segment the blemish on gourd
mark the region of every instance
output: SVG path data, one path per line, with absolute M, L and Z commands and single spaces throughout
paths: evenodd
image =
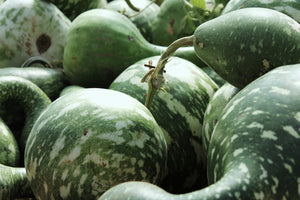
M 52 41 L 51 42 L 51 37 L 48 35 L 44 33 L 42 34 L 37 38 L 36 42 L 37 48 L 39 53 L 41 54 L 47 51 L 51 45 Z

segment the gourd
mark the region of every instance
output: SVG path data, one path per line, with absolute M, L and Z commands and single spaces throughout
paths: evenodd
M 161 129 L 148 109 L 135 99 L 123 93 L 112 90 L 96 88 L 89 88 L 85 89 L 78 89 L 66 93 L 54 101 L 47 107 L 36 121 L 29 135 L 25 151 L 25 167 L 31 187 L 37 199 L 47 200 L 52 199 L 96 199 L 106 190 L 116 184 L 129 180 L 139 180 L 159 184 L 165 174 L 166 160 L 166 142 Z
M 167 80 L 164 88 L 165 92 L 161 91 L 155 96 L 153 104 L 150 109 L 151 112 L 159 125 L 166 131 L 165 136 L 167 140 L 167 149 L 168 153 L 167 164 L 167 174 L 161 186 L 168 191 L 178 193 L 188 192 L 206 186 L 206 155 L 202 146 L 202 129 L 204 113 L 210 98 L 211 98 L 218 87 L 209 76 L 204 73 L 201 69 L 192 63 L 184 59 L 177 57 L 172 57 L 166 65 L 164 74 Z M 122 72 L 112 83 L 109 88 L 115 90 L 125 93 L 135 98 L 142 103 L 145 103 L 145 96 L 148 88 L 147 83 L 140 82 L 149 69 L 143 65 L 151 60 L 150 67 L 157 64 L 160 56 L 153 56 L 141 60 L 131 65 Z
M 16 66 L 21 66 L 24 61 L 33 56 L 41 56 L 50 62 L 54 66 L 62 68 L 63 53 L 66 40 L 66 36 L 70 26 L 70 21 L 55 5 L 39 0 L 25 0 L 21 1 L 17 0 L 11 0 L 7 1 L 4 1 L 0 6 L 0 68 Z
M 218 89 L 210 100 L 206 108 L 204 115 L 202 133 L 203 131 L 202 137 L 203 147 L 206 152 L 207 152 L 210 141 L 211 136 L 213 132 L 214 128 L 219 120 L 220 115 L 223 110 L 227 104 L 239 91 L 239 89 L 235 87 L 228 83 L 225 83 L 223 86 Z
M 300 0 L 290 1 L 275 0 L 271 1 L 251 0 L 252 1 L 246 0 L 231 0 L 225 7 L 222 12 L 222 14 L 225 14 L 235 10 L 250 7 L 260 7 L 273 9 L 283 13 L 291 17 L 297 21 L 300 22 Z
M 152 42 L 151 30 L 152 24 L 160 10 L 160 7 L 152 1 L 150 0 L 131 0 L 131 3 L 140 10 L 136 11 L 129 7 L 125 0 L 115 0 L 110 2 L 104 8 L 109 9 L 117 11 L 126 16 L 135 24 L 143 36 L 148 42 Z
M 25 120 L 21 135 L 15 135 L 15 136 L 20 147 L 20 160 L 23 161 L 23 155 L 26 144 L 27 138 L 32 127 L 35 121 L 39 116 L 42 111 L 52 102 L 48 97 L 37 85 L 30 81 L 26 79 L 20 77 L 14 76 L 0 76 L 0 110 L 4 112 L 7 107 L 3 107 L 9 103 L 6 102 L 18 102 L 22 107 L 24 111 L 25 116 Z
M 85 12 L 78 16 L 72 23 L 67 38 L 64 54 L 64 71 L 71 84 L 86 87 L 108 87 L 115 78 L 125 69 L 130 65 L 144 58 L 159 55 L 166 49 L 166 47 L 154 45 L 148 42 L 141 34 L 135 25 L 126 17 L 116 11 L 105 9 L 94 9 Z M 184 47 L 179 49 L 176 55 L 197 64 L 198 67 L 206 66 L 195 54 L 193 47 Z
M 203 189 L 189 193 L 177 195 L 168 193 L 156 185 L 142 182 L 126 182 L 113 187 L 103 194 L 99 200 L 130 199 L 130 200 L 143 199 L 148 200 L 161 199 L 176 200 L 191 199 L 193 200 L 200 199 L 300 199 L 299 189 L 300 165 L 299 159 L 300 135 L 298 127 L 300 126 L 299 113 L 300 106 L 299 99 L 299 89 L 300 64 L 277 67 L 249 84 L 234 96 L 227 105 L 220 115 L 220 119 L 214 129 L 211 139 L 208 152 L 208 180 L 210 185 Z
M 163 72 L 164 66 L 167 62 L 169 57 L 183 44 L 187 45 L 192 42 L 196 53 L 199 58 L 210 67 L 226 81 L 236 87 L 241 89 L 251 82 L 272 69 L 282 65 L 295 64 L 300 62 L 300 24 L 292 18 L 280 12 L 266 8 L 245 8 L 236 10 L 208 21 L 198 26 L 193 35 L 181 38 L 171 43 L 161 57 L 157 65 L 148 82 L 151 87 L 148 91 L 148 97 L 149 107 L 156 92 L 164 83 Z
M 13 167 L 1 164 L 0 165 L 0 199 L 6 200 L 7 199 L 14 199 L 29 198 L 33 198 L 34 200 L 34 195 L 32 191 L 28 181 L 26 172 L 24 167 Z
M 84 12 L 91 9 L 99 8 L 105 7 L 107 4 L 107 0 L 84 0 L 86 1 L 78 0 L 44 0 L 44 1 L 53 3 L 55 5 L 72 21 L 79 15 Z
M 264 8 L 246 8 L 233 11 L 202 24 L 194 31 L 194 47 L 198 57 L 215 70 L 218 74 L 235 87 L 242 88 L 255 79 L 272 69 L 282 65 L 299 63 L 300 59 L 298 55 L 300 54 L 300 24 L 290 17 L 275 10 Z

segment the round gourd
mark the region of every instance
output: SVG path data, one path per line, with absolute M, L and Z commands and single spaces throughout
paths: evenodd
M 291 17 L 297 21 L 300 22 L 300 1 L 298 0 L 289 0 L 285 1 L 279 0 L 266 1 L 258 0 L 231 0 L 225 7 L 222 12 L 222 14 L 225 14 L 235 10 L 244 8 L 253 7 L 260 7 L 273 9 L 283 13 Z
M 164 88 L 166 92 L 159 91 L 155 98 L 150 110 L 157 122 L 166 132 L 168 140 L 168 160 L 167 164 L 168 170 L 168 174 L 164 179 L 162 187 L 171 192 L 176 193 L 188 192 L 207 185 L 206 180 L 206 158 L 205 153 L 202 147 L 202 129 L 204 113 L 210 98 L 211 98 L 218 87 L 209 76 L 205 74 L 202 70 L 192 63 L 184 59 L 177 57 L 172 57 L 166 65 L 164 74 L 167 81 Z M 140 82 L 149 69 L 143 65 L 151 61 L 155 66 L 160 56 L 153 56 L 139 61 L 130 66 L 119 75 L 112 83 L 109 88 L 115 90 L 125 93 L 137 99 L 142 103 L 145 103 L 148 84 Z
M 50 104 L 35 122 L 28 139 L 25 151 L 25 166 L 29 181 L 36 198 L 45 200 L 56 199 L 96 199 L 109 188 L 124 181 L 135 180 L 150 182 L 154 184 L 159 184 L 165 172 L 167 154 L 166 153 L 166 142 L 162 131 L 148 109 L 142 104 L 133 98 L 123 93 L 107 89 L 91 88 L 89 89 L 79 89 L 65 94 Z
M 135 25 L 125 16 L 113 10 L 103 9 L 93 9 L 83 13 L 73 20 L 67 38 L 67 42 L 64 53 L 64 72 L 72 84 L 87 87 L 99 87 L 104 88 L 108 87 L 117 76 L 130 65 L 144 58 L 161 54 L 167 47 L 154 45 L 148 42 L 141 34 Z M 176 54 L 177 56 L 185 58 L 195 63 L 200 67 L 205 64 L 195 55 L 193 47 L 180 48 Z
M 10 0 L 8 1 L 4 1 L 0 6 L 0 68 L 6 67 L 19 66 L 27 59 L 33 56 L 41 56 L 55 66 L 62 68 L 62 63 L 64 47 L 66 42 L 66 38 L 71 22 L 57 7 L 52 4 L 39 0 Z
M 191 200 L 208 199 L 212 200 L 221 199 L 300 199 L 299 191 L 300 163 L 299 159 L 300 155 L 300 133 L 299 129 L 300 125 L 300 92 L 300 83 L 299 79 L 300 73 L 300 64 L 278 67 L 252 82 L 243 89 L 232 98 L 220 115 L 220 119 L 213 132 L 208 152 L 208 174 L 209 186 L 203 189 L 189 193 L 177 195 L 171 194 L 152 184 L 137 182 L 127 182 L 114 187 L 109 190 L 98 199 L 101 200 L 121 200 L 125 199 L 136 200 L 140 199 L 155 200 L 159 199 L 164 200 L 182 200 L 191 199 Z
M 205 63 L 211 67 L 224 79 L 237 88 L 242 88 L 260 76 L 274 68 L 283 65 L 300 63 L 300 24 L 292 18 L 280 12 L 266 8 L 243 8 L 220 16 L 198 26 L 194 33 L 194 45 L 196 53 Z

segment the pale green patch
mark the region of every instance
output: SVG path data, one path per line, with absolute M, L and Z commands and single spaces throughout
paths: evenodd
M 80 175 L 81 173 L 80 166 L 77 166 L 73 172 L 73 176 L 76 177 Z
M 271 187 L 271 189 L 274 195 L 275 194 L 277 193 L 277 189 L 279 184 L 279 181 L 277 177 L 272 177 L 272 181 L 273 180 L 275 184 Z
M 61 177 L 61 178 L 63 181 L 67 178 L 69 170 L 67 169 L 65 169 L 62 174 Z
M 11 143 L 10 143 L 7 148 L 11 151 L 12 154 L 16 153 L 16 149 L 14 145 Z
M 254 93 L 256 93 L 260 91 L 260 88 L 256 88 L 254 89 L 248 93 L 250 95 Z
M 243 153 L 244 149 L 240 148 L 238 149 L 236 149 L 233 153 L 234 158 L 235 157 L 242 153 Z
M 259 177 L 261 180 L 267 178 L 268 177 L 268 173 L 266 169 L 261 165 L 260 166 L 261 171 L 262 169 L 262 173 Z
M 69 155 L 63 156 L 64 157 L 60 160 L 59 165 L 66 162 L 73 162 L 76 158 L 80 156 L 81 151 L 81 147 L 79 146 L 77 146 L 73 148 Z
M 283 129 L 284 130 L 297 139 L 299 139 L 300 137 L 300 136 L 296 130 L 291 126 L 284 126 Z
M 80 106 L 81 103 L 77 102 L 73 102 L 72 104 L 67 105 L 61 110 L 60 111 L 57 115 L 56 114 L 54 119 L 57 120 L 55 119 L 59 119 L 64 115 L 65 115 L 70 111 L 71 111 Z
M 242 172 L 247 173 L 249 172 L 249 170 L 246 164 L 242 163 L 240 163 L 239 168 Z
M 140 148 L 144 148 L 145 142 L 146 142 L 151 139 L 150 136 L 144 133 L 138 132 L 132 132 L 131 134 L 133 138 L 134 139 L 130 141 L 129 140 L 128 145 L 134 147 L 136 146 Z
M 256 128 L 263 129 L 264 127 L 264 125 L 257 122 L 253 122 L 246 127 L 248 128 Z
M 97 153 L 95 152 L 90 153 L 92 154 L 87 154 L 84 159 L 83 164 L 84 164 L 92 162 L 96 164 L 101 164 L 106 161 Z
M 298 186 L 298 194 L 300 197 L 300 178 L 298 176 L 297 180 Z
M 256 52 L 257 50 L 256 46 L 254 45 L 250 45 L 250 51 L 252 52 Z
M 288 165 L 290 164 L 284 163 L 283 164 L 284 168 L 286 168 L 291 175 L 293 172 L 292 166 Z
M 263 192 L 262 191 L 258 193 L 254 192 L 255 199 L 258 200 L 264 200 L 265 198 L 265 196 Z
M 253 111 L 252 114 L 253 115 L 255 115 L 264 114 L 265 112 L 261 110 L 255 110 L 257 111 Z
M 124 129 L 122 128 L 127 128 L 127 123 L 124 121 L 117 121 L 115 126 L 117 130 Z
M 278 138 L 276 135 L 276 133 L 272 131 L 268 130 L 264 131 L 263 130 L 261 137 L 264 138 L 273 140 L 277 140 Z
M 34 161 L 31 161 L 28 166 L 27 171 L 28 171 L 27 173 L 27 177 L 30 182 L 32 179 L 35 179 L 37 166 L 37 158 L 35 158 Z
M 123 131 L 117 131 L 113 133 L 104 133 L 97 136 L 98 138 L 108 140 L 113 142 L 117 144 L 118 145 L 119 145 L 127 141 L 122 137 L 123 133 Z
M 46 182 L 45 181 L 43 185 L 45 193 L 47 194 L 48 192 L 48 186 Z
M 300 122 L 300 112 L 297 112 L 294 116 L 295 119 Z
M 279 93 L 277 94 L 284 95 L 289 95 L 291 91 L 286 89 L 273 86 L 273 88 L 272 86 L 270 92 Z
M 138 159 L 138 166 L 141 168 L 145 167 L 144 166 L 144 160 L 140 159 L 139 161 Z
M 231 138 L 231 143 L 240 136 L 237 135 L 239 134 L 234 134 Z
M 70 193 L 71 185 L 71 181 L 67 186 L 63 185 L 60 187 L 59 188 L 59 192 L 62 199 L 67 199 L 69 197 Z
M 55 142 L 50 153 L 50 163 L 55 157 L 59 156 L 59 152 L 64 148 L 64 144 L 66 137 L 67 136 L 61 136 L 63 137 L 59 137 Z

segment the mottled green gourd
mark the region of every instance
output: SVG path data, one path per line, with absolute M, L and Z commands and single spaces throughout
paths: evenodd
M 71 20 L 72 20 L 82 13 L 88 10 L 96 8 L 101 8 L 106 6 L 107 2 L 107 0 L 44 0 L 44 1 L 53 3 L 55 5 Z
M 135 25 L 125 16 L 116 11 L 105 9 L 94 9 L 85 12 L 80 15 L 72 22 L 70 30 L 67 37 L 67 42 L 64 53 L 64 72 L 72 84 L 87 87 L 108 87 L 115 78 L 125 69 L 130 65 L 144 58 L 161 54 L 167 47 L 151 44 L 143 37 Z M 185 47 L 178 50 L 176 55 L 197 64 L 199 67 L 206 66 L 195 54 L 193 47 Z
M 255 79 L 274 68 L 283 65 L 300 63 L 300 24 L 290 17 L 280 12 L 271 9 L 263 8 L 245 8 L 236 10 L 211 20 L 198 26 L 194 33 L 194 45 L 196 53 L 205 63 L 211 67 L 222 77 L 227 81 L 236 87 L 242 88 Z
M 143 36 L 147 41 L 152 42 L 151 29 L 153 22 L 156 18 L 160 10 L 160 7 L 152 1 L 150 0 L 131 0 L 132 4 L 140 10 L 136 11 L 130 8 L 126 2 L 127 1 L 121 0 L 116 0 L 109 2 L 104 8 L 109 9 L 117 11 L 128 17 L 137 27 Z
M 34 195 L 31 189 L 29 182 L 27 178 L 27 175 L 24 167 L 12 167 L 1 164 L 0 165 L 0 199 L 7 200 L 14 199 L 33 198 L 34 200 Z
M 219 88 L 210 100 L 206 108 L 204 115 L 203 123 L 202 136 L 203 148 L 207 153 L 212 133 L 214 128 L 219 120 L 220 115 L 223 110 L 228 103 L 236 93 L 240 90 L 228 83 L 226 83 Z
M 19 166 L 20 162 L 20 154 L 18 145 L 16 140 L 12 132 L 11 131 L 3 121 L 0 117 L 0 164 L 1 164 L 14 167 Z
M 31 187 L 37 199 L 50 200 L 71 199 L 69 200 L 79 199 L 92 200 L 96 199 L 109 188 L 123 181 L 136 180 L 159 184 L 165 174 L 167 154 L 166 143 L 163 133 L 149 110 L 142 104 L 135 99 L 123 93 L 112 90 L 95 88 L 79 89 L 64 94 L 47 107 L 36 121 L 29 135 L 25 151 L 25 167 Z
M 202 147 L 202 129 L 204 113 L 210 98 L 219 87 L 202 70 L 192 63 L 184 59 L 177 57 L 171 57 L 166 66 L 164 75 L 167 80 L 164 87 L 165 92 L 159 91 L 155 98 L 150 110 L 157 122 L 166 132 L 168 155 L 168 159 L 167 163 L 168 173 L 161 186 L 168 191 L 176 193 L 182 193 L 191 191 L 207 185 L 206 179 L 206 155 Z M 159 59 L 159 56 L 153 56 L 139 61 L 133 64 L 123 71 L 112 83 L 109 88 L 115 90 L 125 93 L 137 99 L 142 103 L 145 103 L 148 84 L 140 82 L 149 69 L 143 65 L 147 64 L 150 60 L 155 67 Z
M 41 56 L 47 60 L 56 67 L 62 67 L 63 52 L 66 40 L 66 36 L 71 22 L 57 7 L 52 4 L 38 0 L 10 0 L 8 1 L 4 1 L 0 6 L 0 68 L 6 67 L 19 66 L 27 59 L 33 56 Z
M 52 102 L 48 97 L 37 85 L 30 81 L 26 79 L 20 77 L 14 76 L 2 76 L 0 79 L 0 110 L 6 112 L 7 107 L 3 107 L 10 102 L 18 102 L 22 107 L 25 115 L 25 119 L 24 126 L 21 133 L 20 140 L 17 140 L 20 147 L 21 157 L 23 159 L 23 154 L 25 147 L 27 138 L 32 127 L 35 121 L 39 116 L 42 111 Z
M 297 21 L 300 22 L 300 1 L 298 0 L 284 0 L 286 1 L 278 0 L 267 1 L 263 0 L 231 0 L 225 7 L 222 12 L 222 14 L 225 14 L 235 10 L 250 7 L 260 7 L 273 9 L 283 13 L 291 17 Z
M 101 200 L 136 200 L 140 199 L 147 200 L 184 200 L 189 199 L 194 200 L 235 199 L 233 200 L 256 199 L 300 199 L 299 189 L 300 171 L 299 167 L 300 163 L 299 159 L 300 153 L 300 133 L 299 129 L 300 123 L 300 106 L 299 97 L 300 83 L 299 79 L 300 73 L 300 64 L 279 67 L 267 73 L 249 84 L 233 97 L 222 112 L 219 121 L 216 126 L 212 135 L 208 151 L 208 180 L 210 185 L 203 189 L 189 193 L 177 195 L 171 194 L 152 184 L 139 182 L 127 182 L 114 187 L 109 190 L 98 199 Z

